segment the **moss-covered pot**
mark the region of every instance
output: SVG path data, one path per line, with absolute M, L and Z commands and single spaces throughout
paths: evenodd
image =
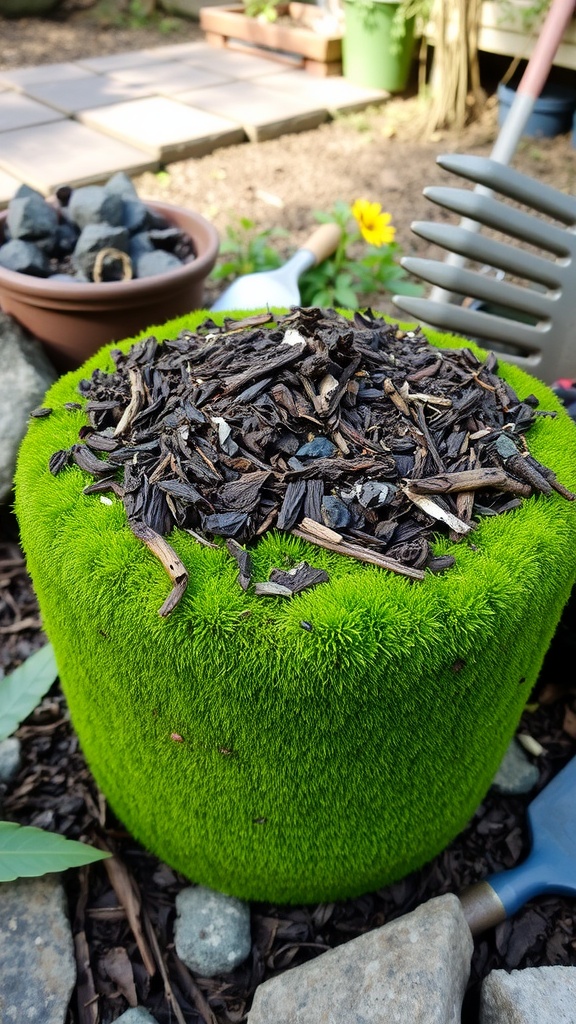
M 75 466 L 54 477 L 48 470 L 49 455 L 76 442 L 85 414 L 62 407 L 78 398 L 77 383 L 95 368 L 114 369 L 106 348 L 78 371 L 61 378 L 45 397 L 53 415 L 32 421 L 20 451 L 15 482 L 16 507 L 24 550 L 75 727 L 93 774 L 117 815 L 142 844 L 194 881 L 245 899 L 294 903 L 350 897 L 391 882 L 430 860 L 466 826 L 488 789 L 532 689 L 576 577 L 576 504 L 556 495 L 531 498 L 513 512 L 483 519 L 471 538 L 456 545 L 440 539 L 435 550 L 455 554 L 456 566 L 418 582 L 309 546 L 295 537 L 269 533 L 253 549 L 254 577 L 267 580 L 270 568 L 303 559 L 329 570 L 330 582 L 289 599 L 257 597 L 237 586 L 237 565 L 223 547 L 208 549 L 180 530 L 169 536 L 191 579 L 182 601 L 167 619 L 157 614 L 172 585 L 160 564 L 127 527 L 123 503 L 81 493 L 90 478 Z M 576 427 L 548 388 L 512 365 L 500 369 L 521 397 L 535 392 L 543 409 L 557 411 L 557 417 L 541 416 L 529 434 L 530 451 L 570 489 L 576 490 Z M 205 315 L 200 313 L 157 329 L 158 338 L 174 337 L 184 325 L 193 329 Z M 461 347 L 462 340 L 426 332 L 433 343 Z

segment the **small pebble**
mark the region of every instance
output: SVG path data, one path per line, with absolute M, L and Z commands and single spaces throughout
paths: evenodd
M 297 458 L 328 458 L 333 456 L 337 453 L 337 448 L 328 438 L 322 437 L 315 437 L 312 441 L 308 442 L 299 448 L 295 454 Z
M 123 1013 L 120 1017 L 116 1018 L 116 1024 L 157 1024 L 157 1018 L 153 1017 L 144 1007 L 131 1007 Z
M 9 737 L 0 742 L 0 782 L 7 783 L 12 779 L 19 769 L 21 761 L 21 747 L 20 740 L 15 737 Z
M 539 781 L 539 772 L 537 767 L 529 761 L 521 746 L 516 739 L 513 739 L 508 748 L 492 784 L 495 790 L 504 795 L 517 795 L 530 792 Z
M 201 886 L 194 886 L 182 890 L 176 897 L 175 945 L 178 956 L 193 972 L 207 978 L 231 971 L 248 957 L 251 951 L 250 910 L 247 904 L 239 900 Z

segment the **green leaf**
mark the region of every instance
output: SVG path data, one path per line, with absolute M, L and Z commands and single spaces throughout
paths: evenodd
M 31 656 L 0 683 L 0 741 L 11 735 L 20 724 L 34 709 L 59 676 L 52 645 L 46 644 Z
M 41 829 L 29 826 L 23 826 L 10 822 L 0 821 L 0 882 L 11 881 L 20 877 L 35 877 L 51 872 L 58 872 L 68 868 L 80 866 L 109 857 L 109 853 L 97 849 L 80 842 L 69 840 L 57 833 L 47 832 Z
M 335 299 L 337 304 L 344 308 L 354 309 L 358 304 L 358 297 L 356 292 L 346 279 L 344 275 L 341 275 L 341 279 L 337 283 L 334 290 Z

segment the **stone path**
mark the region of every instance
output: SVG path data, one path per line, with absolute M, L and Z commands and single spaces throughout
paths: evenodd
M 132 175 L 157 169 L 173 161 L 203 155 L 223 146 L 278 137 L 284 134 L 314 128 L 339 112 L 360 110 L 388 99 L 387 92 L 357 86 L 340 77 L 318 78 L 294 66 L 287 54 L 283 63 L 257 55 L 249 50 L 216 49 L 202 40 L 65 63 L 18 68 L 0 73 L 0 208 L 4 208 L 22 181 L 48 195 L 63 183 L 73 186 L 101 182 L 120 169 Z

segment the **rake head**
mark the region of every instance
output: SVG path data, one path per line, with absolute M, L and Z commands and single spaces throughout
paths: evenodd
M 434 327 L 464 335 L 498 352 L 505 361 L 513 362 L 549 384 L 560 378 L 576 378 L 576 199 L 492 159 L 468 155 L 446 155 L 436 161 L 444 168 L 476 184 L 473 190 L 448 187 L 428 187 L 423 194 L 437 205 L 461 216 L 460 225 L 422 221 L 412 222 L 411 229 L 419 236 L 447 250 L 445 262 L 414 257 L 403 257 L 402 264 L 410 273 L 435 286 L 429 298 L 393 295 L 394 304 L 401 310 Z M 480 235 L 483 226 L 506 239 Z M 481 270 L 465 268 L 467 259 L 481 265 Z M 515 205 L 494 198 L 494 191 Z

